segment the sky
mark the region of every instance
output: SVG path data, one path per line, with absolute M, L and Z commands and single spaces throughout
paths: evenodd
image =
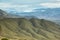
M 36 10 L 34 9 L 45 8 L 60 8 L 60 0 L 0 0 L 0 9 L 8 11 L 12 11 L 23 12 L 34 12 Z M 46 10 L 41 10 L 44 12 Z
M 0 9 L 2 9 L 6 10 L 10 8 L 11 9 L 15 9 L 16 11 L 23 12 L 30 12 L 34 10 L 34 9 L 41 8 L 60 8 L 60 0 L 0 0 Z

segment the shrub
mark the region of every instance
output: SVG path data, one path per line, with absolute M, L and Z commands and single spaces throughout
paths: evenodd
M 7 38 L 3 38 L 0 40 L 9 40 Z

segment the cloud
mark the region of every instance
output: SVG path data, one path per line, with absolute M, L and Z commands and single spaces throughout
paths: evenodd
M 46 8 L 60 8 L 60 3 L 59 2 L 57 3 L 41 3 L 40 5 Z
M 56 0 L 56 1 L 60 1 L 60 0 Z
M 5 8 L 10 7 L 10 4 L 8 3 L 9 4 L 5 3 L 0 3 L 0 7 L 7 7 Z
M 16 4 L 6 3 L 0 3 L 0 7 L 8 8 L 12 8 L 21 7 L 28 7 L 28 5 L 16 5 L 18 4 L 14 5 Z
M 30 5 L 22 5 L 18 4 L 20 5 L 16 4 L 6 3 L 0 3 L 0 9 L 7 10 L 11 11 L 10 10 L 10 9 L 14 9 L 15 11 L 22 12 L 33 12 L 31 11 L 35 9 L 29 6 L 32 6 Z
M 8 10 L 10 11 L 13 10 L 13 11 L 17 11 L 17 12 L 33 12 L 35 9 L 39 9 L 39 8 L 60 8 L 60 2 L 57 3 L 57 2 L 56 3 L 40 3 L 40 4 L 31 5 L 32 4 L 28 5 L 28 4 L 13 4 L 13 3 L 4 3 L 2 2 L 0 3 L 0 9 L 7 10 L 8 11 Z M 44 12 L 44 10 L 41 11 Z M 10 10 L 10 9 L 12 9 Z
M 33 12 L 33 9 L 28 9 L 23 12 Z
M 37 4 L 42 2 L 50 2 L 53 1 L 53 0 L 0 0 L 0 2 L 8 2 L 9 3 L 10 2 L 10 3 L 14 3 L 14 4 Z M 55 0 L 54 0 L 55 1 Z

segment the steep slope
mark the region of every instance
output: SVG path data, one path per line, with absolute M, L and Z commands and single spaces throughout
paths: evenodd
M 7 13 L 4 11 L 0 9 L 0 19 L 3 19 L 6 15 L 7 17 Z
M 15 40 L 19 39 L 24 40 L 22 39 L 26 40 L 24 39 L 29 40 L 36 40 L 34 39 L 39 40 L 59 40 L 60 38 L 60 26 L 52 22 L 42 19 L 32 19 L 28 20 L 24 18 L 18 18 L 20 19 L 16 18 L 7 18 L 0 20 L 0 36 L 8 38 L 14 40 L 12 39 L 17 39 Z
M 10 18 L 8 14 L 1 10 L 0 9 L 0 14 L 4 14 L 2 15 L 0 15 L 0 40 L 3 38 L 8 38 L 10 40 L 60 40 L 60 25 L 57 24 L 53 22 L 43 19 L 31 18 L 32 19 L 22 18 L 13 18 L 14 16 Z M 6 18 L 7 14 L 9 18 Z M 6 14 L 6 15 L 5 16 L 5 14 Z M 1 19 L 2 18 L 4 19 Z

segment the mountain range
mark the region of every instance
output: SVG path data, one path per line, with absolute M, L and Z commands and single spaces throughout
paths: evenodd
M 14 9 L 10 9 L 4 10 L 13 15 L 25 16 L 29 15 L 27 16 L 35 16 L 39 18 L 47 19 L 52 20 L 50 19 L 55 20 L 60 20 L 60 8 L 39 8 L 35 9 L 31 12 L 19 12 Z

